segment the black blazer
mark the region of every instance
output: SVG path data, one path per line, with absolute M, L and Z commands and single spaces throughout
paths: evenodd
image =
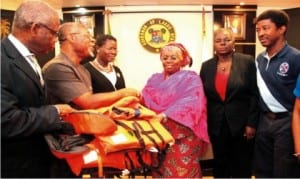
M 215 86 L 215 78 L 217 70 L 217 56 L 203 63 L 200 73 L 200 76 L 203 82 L 205 93 L 207 97 L 208 123 L 208 130 L 210 135 L 219 135 L 220 130 L 222 122 L 224 117 L 227 122 L 233 136 L 239 135 L 243 135 L 245 127 L 246 126 L 256 127 L 259 115 L 258 104 L 258 90 L 256 82 L 256 70 L 254 58 L 252 56 L 239 53 L 234 53 L 232 63 L 231 70 L 227 86 L 225 101 L 223 101 L 217 92 Z
M 44 91 L 35 72 L 11 42 L 6 37 L 1 43 L 1 145 L 1 157 L 2 163 L 1 167 L 2 177 L 12 174 L 16 177 L 25 177 L 32 176 L 29 170 L 36 166 L 36 173 L 39 173 L 39 166 L 48 164 L 48 159 L 51 155 L 48 147 L 44 139 L 43 134 L 51 131 L 60 129 L 60 121 L 58 113 L 54 106 L 41 106 L 46 104 L 46 99 Z M 22 168 L 28 168 L 28 176 L 18 172 Z M 15 171 L 8 171 L 9 169 L 15 168 Z M 39 177 L 47 176 L 46 174 Z
M 103 74 L 93 67 L 91 63 L 87 63 L 83 65 L 85 66 L 84 67 L 90 72 L 91 76 L 93 91 L 94 93 L 109 92 L 124 88 L 125 88 L 125 81 L 123 75 L 121 71 L 118 67 L 114 65 L 113 67 L 116 73 L 117 77 L 116 85 L 114 87 L 112 84 Z

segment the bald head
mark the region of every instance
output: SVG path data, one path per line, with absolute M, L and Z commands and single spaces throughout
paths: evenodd
M 67 35 L 70 34 L 85 32 L 87 32 L 87 31 L 86 27 L 82 24 L 74 22 L 67 22 L 63 24 L 62 24 L 59 29 L 58 34 L 58 38 L 60 42 L 61 43 L 67 39 Z
M 26 1 L 21 4 L 17 9 L 15 13 L 15 14 L 12 27 L 12 32 L 13 32 L 18 29 L 24 29 L 29 28 L 32 23 L 51 24 L 55 24 L 59 23 L 59 16 L 55 9 L 54 9 L 46 3 L 42 1 L 32 0 L 30 1 Z
M 58 31 L 58 36 L 60 44 L 60 48 L 62 52 L 68 56 L 74 63 L 78 63 L 83 60 L 83 59 L 91 56 L 92 58 L 94 55 L 93 51 L 94 53 L 95 40 L 91 35 L 86 26 L 80 23 L 74 22 L 68 22 L 61 25 Z

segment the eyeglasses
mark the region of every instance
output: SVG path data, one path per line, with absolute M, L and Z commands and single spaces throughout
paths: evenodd
M 89 41 L 94 41 L 94 38 L 88 33 L 71 33 L 68 35 L 80 35 L 86 38 L 87 39 L 91 40 Z
M 52 35 L 57 37 L 58 35 L 58 31 L 56 31 L 44 24 L 40 23 L 37 24 L 45 28 L 50 31 L 50 32 Z
M 59 41 L 62 42 L 67 40 L 67 36 L 71 35 L 72 36 L 76 35 L 80 35 L 88 39 L 93 42 L 95 42 L 95 39 L 88 33 L 72 32 L 74 33 L 63 34 L 65 35 L 61 34 L 58 34 Z

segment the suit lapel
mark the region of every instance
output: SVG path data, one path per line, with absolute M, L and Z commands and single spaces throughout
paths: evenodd
M 226 92 L 226 96 L 225 101 L 230 100 L 233 95 L 235 91 L 235 87 L 237 86 L 234 85 L 235 75 L 240 75 L 237 72 L 237 70 L 238 66 L 237 68 L 238 63 L 235 62 L 238 60 L 239 60 L 235 53 L 234 52 L 232 59 L 231 69 L 230 71 L 227 87 Z
M 44 92 L 42 85 L 41 87 L 40 81 L 37 76 L 35 71 L 34 70 L 26 60 L 19 52 L 11 42 L 7 39 L 6 39 L 2 42 L 7 45 L 6 46 L 2 47 L 6 49 L 8 55 L 19 70 L 24 72 L 28 78 L 30 78 L 38 87 L 43 94 Z
M 210 65 L 209 70 L 210 72 L 208 73 L 212 75 L 208 76 L 209 80 L 208 79 L 209 83 L 209 87 L 210 85 L 211 87 L 213 90 L 212 90 L 214 94 L 212 94 L 218 98 L 218 100 L 222 101 L 222 100 L 218 93 L 216 89 L 215 80 L 216 80 L 217 66 L 217 59 L 215 56 L 214 59 Z

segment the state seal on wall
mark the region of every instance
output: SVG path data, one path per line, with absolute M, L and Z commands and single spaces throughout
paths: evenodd
M 142 26 L 139 33 L 139 39 L 142 46 L 146 49 L 151 52 L 158 53 L 160 52 L 160 48 L 169 43 L 170 42 L 175 41 L 176 36 L 174 28 L 172 24 L 165 20 L 160 18 L 154 18 L 149 20 L 145 23 Z

